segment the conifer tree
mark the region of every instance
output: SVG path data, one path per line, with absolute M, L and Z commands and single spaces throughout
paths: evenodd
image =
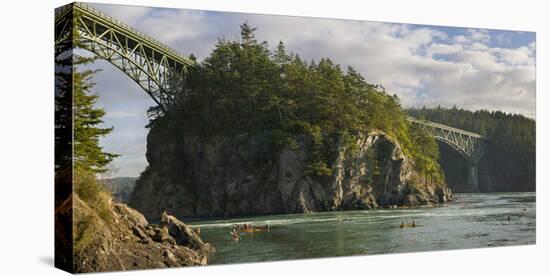
M 98 70 L 91 70 L 77 71 L 78 65 L 83 65 L 94 61 L 92 59 L 75 56 L 75 68 L 73 74 L 73 93 L 74 151 L 74 161 L 75 167 L 97 173 L 101 173 L 106 171 L 106 166 L 119 155 L 105 152 L 99 144 L 99 139 L 111 132 L 114 128 L 103 128 L 99 126 L 103 123 L 103 117 L 106 112 L 102 109 L 95 106 L 99 97 L 97 94 L 93 94 L 92 89 L 95 84 L 91 81 L 93 76 Z

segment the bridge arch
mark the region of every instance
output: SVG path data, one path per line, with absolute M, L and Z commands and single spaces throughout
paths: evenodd
M 182 83 L 186 79 L 189 68 L 196 66 L 194 61 L 181 55 L 176 51 L 116 19 L 109 16 L 82 3 L 72 3 L 57 9 L 55 16 L 55 55 L 57 56 L 65 51 L 80 48 L 88 51 L 107 61 L 123 72 L 138 84 L 155 102 L 158 106 L 164 109 L 168 103 L 171 103 L 179 90 L 174 88 L 181 87 Z
M 478 176 L 478 164 L 479 162 L 487 152 L 487 143 L 488 139 L 479 134 L 448 126 L 445 125 L 417 119 L 409 116 L 407 119 L 410 123 L 419 127 L 439 141 L 446 144 L 455 150 L 468 161 L 469 166 L 468 177 L 468 181 L 472 191 L 476 192 L 479 191 Z

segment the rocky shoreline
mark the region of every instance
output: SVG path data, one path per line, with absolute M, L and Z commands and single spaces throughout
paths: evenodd
M 109 218 L 107 221 L 105 214 L 99 214 L 85 202 L 74 195 L 56 210 L 56 215 L 60 220 L 73 218 L 73 231 L 75 238 L 73 245 L 73 262 L 74 272 L 86 272 L 111 271 L 184 266 L 206 265 L 208 261 L 208 254 L 215 252 L 215 248 L 202 240 L 191 228 L 176 218 L 164 212 L 160 216 L 160 224 L 150 224 L 144 216 L 138 212 L 121 203 L 111 203 Z

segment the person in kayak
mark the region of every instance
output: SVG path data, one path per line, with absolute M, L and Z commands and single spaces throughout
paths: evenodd
M 238 231 L 234 229 L 230 232 L 232 239 L 232 240 L 237 241 L 239 240 Z

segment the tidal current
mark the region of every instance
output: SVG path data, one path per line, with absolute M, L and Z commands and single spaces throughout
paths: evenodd
M 535 244 L 536 240 L 536 200 L 535 193 L 485 193 L 483 194 L 454 194 L 452 203 L 443 206 L 412 209 L 387 209 L 264 216 L 220 220 L 192 221 L 189 225 L 201 228 L 201 238 L 215 247 L 217 252 L 210 256 L 208 264 L 223 264 L 325 257 L 427 251 Z M 257 226 L 271 225 L 269 232 L 241 233 L 239 241 L 232 240 L 230 232 L 234 224 L 248 223 Z M 400 223 L 412 223 L 413 219 L 417 226 L 400 228 Z

